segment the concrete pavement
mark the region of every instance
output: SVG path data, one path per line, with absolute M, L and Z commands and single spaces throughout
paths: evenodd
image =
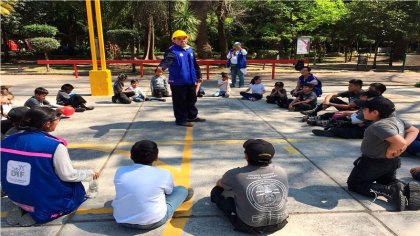
M 239 88 L 235 88 L 230 99 L 206 97 L 216 91 L 215 80 L 219 77 L 213 76 L 211 81 L 205 81 L 206 96 L 198 101 L 200 116 L 206 118 L 207 122 L 197 124 L 192 128 L 174 126 L 171 98 L 166 102 L 156 101 L 126 105 L 110 103 L 110 97 L 96 97 L 86 96 L 88 103 L 95 106 L 95 110 L 75 114 L 69 119 L 62 120 L 53 134 L 67 139 L 74 167 L 102 170 L 99 180 L 99 193 L 96 198 L 87 200 L 76 213 L 56 220 L 45 225 L 27 228 L 8 227 L 3 219 L 11 205 L 7 198 L 2 198 L 2 209 L 1 234 L 6 235 L 222 235 L 243 235 L 234 231 L 230 224 L 210 201 L 209 192 L 219 178 L 229 169 L 244 165 L 242 143 L 249 138 L 263 138 L 275 144 L 276 154 L 272 162 L 285 168 L 288 173 L 290 187 L 288 200 L 289 222 L 284 229 L 272 235 L 417 235 L 420 230 L 420 212 L 397 212 L 382 199 L 371 203 L 371 199 L 347 191 L 346 180 L 352 168 L 352 163 L 360 154 L 360 140 L 345 140 L 312 136 L 311 127 L 299 122 L 300 114 L 278 109 L 275 105 L 267 104 L 264 100 L 255 102 L 239 100 Z M 132 144 L 142 138 L 157 141 L 160 151 L 159 166 L 173 172 L 177 182 L 193 187 L 196 191 L 193 199 L 182 206 L 171 222 L 155 230 L 147 232 L 120 227 L 113 221 L 111 203 L 114 196 L 113 177 L 117 167 L 132 164 L 128 154 Z M 324 94 L 345 90 L 349 79 L 356 78 L 364 79 L 365 84 L 382 81 L 388 88 L 384 95 L 395 102 L 400 116 L 415 125 L 420 125 L 420 89 L 412 86 L 419 78 L 419 73 L 340 72 L 316 75 L 323 81 Z M 85 95 L 90 93 L 87 77 L 75 80 L 72 76 L 44 75 L 1 75 L 2 84 L 13 85 L 12 90 L 16 96 L 14 106 L 22 105 L 27 98 L 31 96 L 35 87 L 44 86 L 50 91 L 49 100 L 54 101 L 57 90 L 63 83 L 71 83 L 76 87 L 75 92 Z M 412 180 L 408 169 L 420 165 L 419 157 L 404 157 L 397 176 L 406 181 Z M 295 84 L 297 73 L 279 75 L 289 92 Z M 274 83 L 268 76 L 262 81 L 270 91 Z M 141 80 L 141 87 L 149 93 L 148 80 Z

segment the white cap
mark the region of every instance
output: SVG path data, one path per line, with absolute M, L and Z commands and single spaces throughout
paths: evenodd
M 239 42 L 235 42 L 234 45 L 238 45 L 241 46 L 241 43 Z

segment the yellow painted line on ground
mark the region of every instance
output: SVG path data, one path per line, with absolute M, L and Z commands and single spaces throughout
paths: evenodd
M 288 144 L 285 144 L 287 145 L 283 148 L 290 154 L 300 154 L 299 151 L 292 146 Z
M 180 185 L 184 186 L 189 189 L 190 185 L 190 181 L 191 161 L 192 152 L 193 136 L 193 131 L 192 127 L 186 128 L 186 132 L 183 150 L 182 155 L 182 159 L 180 171 L 174 172 L 170 172 L 174 175 L 175 185 Z M 167 236 L 173 236 L 182 235 L 183 229 L 188 221 L 187 217 L 183 218 L 172 218 L 170 222 L 167 222 L 166 226 L 162 234 L 162 235 Z M 184 216 L 190 216 L 192 211 L 192 199 L 191 199 L 180 206 L 177 210 L 177 216 L 181 215 Z
M 107 208 L 103 207 L 105 208 L 79 208 L 76 212 L 76 214 L 84 215 L 85 214 L 112 214 L 113 212 L 113 208 Z

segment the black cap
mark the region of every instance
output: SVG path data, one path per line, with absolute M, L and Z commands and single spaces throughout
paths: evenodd
M 253 162 L 255 162 L 263 164 L 269 164 L 275 153 L 275 151 L 274 146 L 270 143 L 264 140 L 260 139 L 248 139 L 243 145 L 244 149 L 245 147 L 245 152 L 250 160 Z
M 13 122 L 17 122 L 16 123 L 20 122 L 23 118 L 25 116 L 26 112 L 30 110 L 30 108 L 23 106 L 19 107 L 12 108 L 9 112 L 8 111 L 7 118 Z
M 367 101 L 364 106 L 365 108 L 369 108 L 371 110 L 377 110 L 379 113 L 381 118 L 388 118 L 395 110 L 395 106 L 393 102 L 386 98 L 381 96 L 379 96 Z

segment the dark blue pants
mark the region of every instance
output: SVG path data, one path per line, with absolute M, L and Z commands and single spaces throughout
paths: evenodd
M 258 100 L 262 98 L 262 94 L 256 93 L 250 93 L 244 92 L 240 92 L 240 95 L 249 100 L 250 98 L 254 98 Z
M 176 123 L 185 123 L 189 119 L 195 119 L 198 114 L 198 110 L 195 105 L 197 100 L 196 89 L 196 85 L 171 85 L 173 105 L 174 114 Z

